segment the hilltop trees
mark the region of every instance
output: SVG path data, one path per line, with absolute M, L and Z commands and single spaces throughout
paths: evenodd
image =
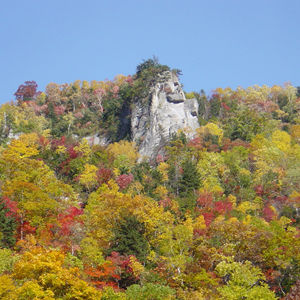
M 186 94 L 199 100 L 201 126 L 190 140 L 183 130 L 173 135 L 161 154 L 152 161 L 136 162 L 139 158 L 137 146 L 129 141 L 130 125 L 128 117 L 135 101 L 141 101 L 146 106 L 149 93 L 160 72 L 171 70 L 154 58 L 141 62 L 133 76 L 118 75 L 112 80 L 86 82 L 78 80 L 69 84 L 49 83 L 44 93 L 38 93 L 35 82 L 26 82 L 15 94 L 18 103 L 4 104 L 0 109 L 0 296 L 4 299 L 190 299 L 292 299 L 299 292 L 300 248 L 299 238 L 300 228 L 300 197 L 299 92 L 288 83 L 282 86 L 238 88 L 237 90 L 217 88 L 211 98 L 203 92 Z M 106 146 L 94 145 L 97 135 L 104 136 L 111 142 Z M 19 132 L 17 140 L 9 138 Z

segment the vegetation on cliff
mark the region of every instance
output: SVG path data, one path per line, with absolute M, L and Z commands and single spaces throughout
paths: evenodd
M 153 81 L 159 72 L 169 69 L 153 58 L 139 65 L 134 76 L 117 75 L 113 81 L 82 81 L 61 85 L 50 83 L 44 92 L 38 92 L 36 82 L 27 82 L 16 91 L 16 103 L 5 104 L 0 107 L 0 132 L 1 136 L 0 161 L 0 298 L 5 299 L 277 299 L 296 299 L 300 294 L 300 180 L 300 94 L 298 89 L 288 84 L 281 86 L 240 88 L 236 90 L 217 88 L 210 97 L 202 91 L 189 93 L 186 98 L 196 97 L 199 103 L 199 121 L 202 125 L 197 131 L 194 139 L 188 139 L 188 128 L 173 135 L 165 149 L 165 154 L 157 156 L 155 160 L 136 163 L 139 156 L 136 146 L 130 139 L 130 110 L 135 101 L 146 99 Z M 93 143 L 95 135 L 104 136 L 111 142 L 107 147 Z M 11 139 L 12 134 L 19 134 L 18 139 Z

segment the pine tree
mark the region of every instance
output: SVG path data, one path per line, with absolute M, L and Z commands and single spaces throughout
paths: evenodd
M 114 229 L 115 236 L 114 240 L 113 245 L 110 249 L 110 253 L 114 251 L 119 253 L 123 255 L 125 254 L 130 255 L 134 255 L 141 261 L 145 261 L 148 254 L 148 243 L 146 239 L 143 235 L 145 231 L 144 225 L 138 221 L 138 219 L 134 216 L 126 216 L 120 225 L 120 226 Z
M 186 159 L 182 164 L 182 176 L 180 181 L 179 182 L 179 188 L 180 196 L 184 197 L 195 192 L 195 190 L 201 188 L 200 175 L 198 171 L 196 163 L 195 163 L 191 160 Z
M 0 247 L 1 247 L 7 248 L 13 246 L 16 242 L 14 237 L 15 233 L 16 225 L 15 219 L 11 216 L 7 215 L 8 211 L 10 210 L 6 208 L 4 203 L 0 203 L 0 233 L 2 233 L 2 237 L 0 234 L 1 239 L 0 240 Z

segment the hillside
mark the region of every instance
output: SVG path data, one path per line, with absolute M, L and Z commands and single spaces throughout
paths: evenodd
M 300 295 L 300 89 L 289 84 L 231 89 L 216 88 L 210 97 L 202 91 L 185 93 L 179 82 L 180 70 L 161 65 L 155 57 L 138 64 L 135 74 L 127 76 L 117 75 L 114 80 L 96 81 L 78 81 L 68 84 L 49 83 L 44 92 L 39 92 L 35 81 L 25 82 L 15 93 L 16 101 L 0 106 L 0 299 L 250 299 L 297 299 Z

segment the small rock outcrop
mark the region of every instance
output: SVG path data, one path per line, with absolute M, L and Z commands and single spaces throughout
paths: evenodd
M 187 130 L 192 138 L 195 131 L 199 126 L 198 119 L 198 103 L 196 99 L 186 99 L 177 77 L 169 71 L 164 71 L 159 77 L 151 92 L 151 100 L 148 106 L 141 102 L 137 102 L 132 112 L 131 121 L 131 129 L 132 139 L 138 145 L 141 158 L 146 157 L 150 159 L 155 159 L 156 155 L 162 153 L 164 147 L 170 139 L 173 133 L 177 133 L 179 129 Z

